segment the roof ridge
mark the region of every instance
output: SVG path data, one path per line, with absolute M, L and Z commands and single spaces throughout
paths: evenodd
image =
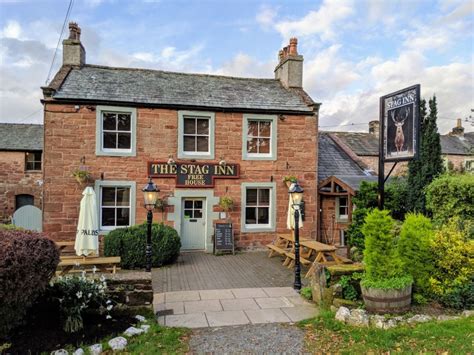
M 163 70 L 157 69 L 141 68 L 119 67 L 106 66 L 102 65 L 90 64 L 86 64 L 81 67 L 74 67 L 73 70 L 78 69 L 85 67 L 102 69 L 134 71 L 159 72 L 169 74 L 173 74 L 187 76 L 195 76 L 210 77 L 225 78 L 241 80 L 269 81 L 274 82 L 279 82 L 279 80 L 274 78 L 264 78 L 242 77 L 215 74 L 197 73 L 190 73 L 170 71 Z

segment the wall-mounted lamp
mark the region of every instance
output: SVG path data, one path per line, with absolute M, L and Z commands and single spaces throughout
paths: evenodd
M 224 158 L 225 157 L 220 157 L 219 165 L 225 167 L 227 164 Z
M 287 117 L 281 114 L 279 115 L 278 116 L 279 120 L 284 121 L 286 118 Z

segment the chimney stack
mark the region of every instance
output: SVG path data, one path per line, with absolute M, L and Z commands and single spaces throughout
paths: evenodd
M 280 80 L 283 86 L 287 88 L 302 88 L 303 70 L 303 55 L 298 55 L 297 48 L 297 38 L 290 38 L 289 45 L 280 50 L 278 56 L 279 62 L 274 71 L 275 75 L 275 78 Z
M 69 37 L 63 41 L 63 65 L 82 66 L 85 64 L 85 59 L 86 53 L 84 48 L 80 40 L 81 30 L 77 23 L 73 22 L 69 22 Z
M 463 137 L 464 135 L 464 128 L 462 125 L 462 120 L 463 119 L 459 118 L 457 120 L 457 125 L 452 130 L 449 134 L 450 136 L 454 136 Z
M 379 122 L 378 120 L 374 120 L 369 122 L 369 133 L 377 137 L 379 137 L 379 131 L 380 129 Z

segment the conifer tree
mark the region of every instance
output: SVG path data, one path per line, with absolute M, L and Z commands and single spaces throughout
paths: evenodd
M 429 100 L 429 114 L 427 114 L 426 101 L 423 99 L 420 104 L 421 139 L 420 146 L 419 159 L 410 161 L 409 166 L 408 179 L 410 210 L 426 214 L 426 210 L 425 187 L 429 184 L 440 174 L 444 171 L 443 161 L 441 155 L 441 148 L 440 137 L 437 126 L 437 103 L 436 96 Z

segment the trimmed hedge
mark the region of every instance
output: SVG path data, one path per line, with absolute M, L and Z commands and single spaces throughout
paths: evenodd
M 105 256 L 121 256 L 121 267 L 125 269 L 144 268 L 146 265 L 146 258 L 145 254 L 147 227 L 146 223 L 142 224 L 113 230 L 104 237 L 104 252 Z M 152 266 L 157 267 L 174 262 L 178 257 L 181 246 L 180 238 L 174 228 L 162 224 L 152 224 Z
M 0 229 L 0 338 L 6 337 L 13 328 L 21 323 L 28 309 L 45 289 L 54 273 L 59 262 L 59 253 L 54 242 L 40 232 Z

